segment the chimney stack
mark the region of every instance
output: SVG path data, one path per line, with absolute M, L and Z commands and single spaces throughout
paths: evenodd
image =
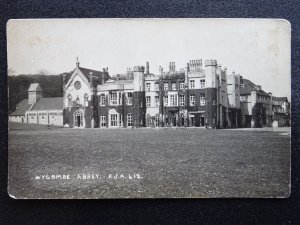
M 63 76 L 63 90 L 64 90 L 66 82 L 66 73 L 64 73 Z
M 92 77 L 93 73 L 94 72 L 90 72 L 89 74 L 90 82 L 90 87 L 93 88 L 93 75 Z
M 170 62 L 169 65 L 169 71 L 171 72 L 175 72 L 175 62 Z
M 106 70 L 104 67 L 103 70 L 101 78 L 101 84 L 103 85 L 105 82 L 105 78 Z
M 149 62 L 146 62 L 146 73 L 148 76 L 149 72 Z

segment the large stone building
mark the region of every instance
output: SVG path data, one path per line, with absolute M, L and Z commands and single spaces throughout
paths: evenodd
M 233 72 L 229 74 L 216 60 L 205 60 L 203 65 L 202 60 L 190 60 L 186 67 L 176 70 L 175 62 L 170 62 L 169 67 L 166 71 L 160 66 L 158 74 L 150 73 L 150 67 L 148 61 L 145 66 L 136 66 L 132 68 L 127 68 L 126 74 L 118 74 L 112 78 L 108 72 L 108 68 L 98 71 L 80 67 L 77 60 L 76 67 L 72 73 L 63 75 L 63 98 L 43 98 L 41 87 L 37 84 L 32 84 L 28 91 L 28 100 L 24 100 L 19 103 L 15 112 L 10 115 L 10 121 L 44 124 L 51 124 L 77 128 L 107 128 L 130 127 L 200 127 L 223 128 L 275 126 L 284 126 L 289 124 L 289 108 L 287 99 L 277 98 L 279 106 L 275 107 L 275 98 L 269 93 L 264 92 L 261 87 Z M 284 113 L 280 107 L 284 108 Z
M 203 68 L 201 60 L 191 60 L 184 69 L 176 70 L 174 61 L 170 63 L 169 70 L 164 72 L 162 67 L 158 75 L 150 73 L 149 68 L 149 64 L 147 61 L 146 66 L 136 66 L 132 69 L 127 69 L 126 75 L 119 75 L 114 79 L 110 79 L 107 69 L 102 72 L 95 71 L 89 72 L 89 76 L 82 74 L 78 64 L 75 70 L 66 85 L 64 85 L 64 125 L 71 127 L 142 127 L 146 126 L 151 127 L 155 126 L 208 127 L 216 128 L 235 127 L 240 127 L 239 82 L 241 76 L 233 74 L 227 75 L 227 70 L 218 65 L 216 60 L 206 60 Z

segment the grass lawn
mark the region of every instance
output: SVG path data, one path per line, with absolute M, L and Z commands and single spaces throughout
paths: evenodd
M 120 198 L 185 197 L 286 197 L 289 193 L 290 169 L 290 135 L 284 135 L 280 132 L 263 132 L 232 130 L 178 129 L 169 128 L 165 129 L 71 129 L 57 128 L 48 130 L 45 126 L 41 126 L 11 123 L 9 133 L 9 193 L 16 198 Z M 43 175 L 69 175 L 69 179 L 36 179 Z M 81 179 L 88 175 L 95 179 Z

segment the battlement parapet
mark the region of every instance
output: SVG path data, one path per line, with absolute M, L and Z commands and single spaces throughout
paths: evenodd
M 144 72 L 145 70 L 144 66 L 134 66 L 133 68 L 133 72 Z
M 208 66 L 217 66 L 217 61 L 213 59 L 208 59 L 210 60 L 205 60 L 205 67 Z

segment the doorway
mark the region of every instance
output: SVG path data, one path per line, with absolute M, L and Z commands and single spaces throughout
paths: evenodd
M 78 110 L 78 112 L 77 110 L 74 114 L 74 127 L 83 127 L 83 114 L 82 112 Z
M 200 127 L 200 116 L 199 115 L 195 115 L 195 122 L 194 126 L 199 127 Z
M 200 119 L 200 124 L 201 128 L 203 126 L 205 126 L 205 120 L 204 116 L 201 116 Z

